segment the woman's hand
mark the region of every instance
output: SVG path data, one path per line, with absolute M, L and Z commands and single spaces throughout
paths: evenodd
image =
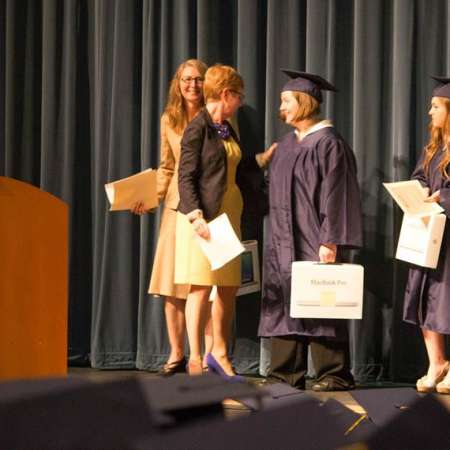
M 268 149 L 263 152 L 263 157 L 267 164 L 269 163 L 278 145 L 276 141 L 275 143 L 272 143 L 272 144 Z
M 423 201 L 431 203 L 434 202 L 439 203 L 440 201 L 440 192 L 439 190 L 435 192 L 430 196 Z
M 265 168 L 270 162 L 273 156 L 273 154 L 278 144 L 275 141 L 268 149 L 261 153 L 255 154 L 258 165 L 262 168 Z
M 337 246 L 334 244 L 324 244 L 320 246 L 319 251 L 319 256 L 320 262 L 327 263 L 334 263 L 336 260 L 337 250 Z
M 264 159 L 269 163 L 272 158 L 273 154 L 275 150 L 278 146 L 278 142 L 274 142 L 263 154 L 264 155 Z
M 153 209 L 146 210 L 144 207 L 144 203 L 142 202 L 137 202 L 130 210 L 131 213 L 138 215 L 143 215 L 147 213 L 154 212 L 156 209 L 157 208 Z
M 210 233 L 209 228 L 206 222 L 203 218 L 196 218 L 192 223 L 195 233 L 202 238 L 206 240 L 210 240 Z

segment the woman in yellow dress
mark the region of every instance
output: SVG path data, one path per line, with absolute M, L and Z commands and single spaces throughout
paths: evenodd
M 180 202 L 178 208 L 176 239 L 175 283 L 191 285 L 186 304 L 186 326 L 190 348 L 189 367 L 189 374 L 200 374 L 202 370 L 201 349 L 201 332 L 205 318 L 206 307 L 212 286 L 217 286 L 217 293 L 212 306 L 213 348 L 206 358 L 209 369 L 226 377 L 233 377 L 235 374 L 228 356 L 227 347 L 234 310 L 235 296 L 241 281 L 240 258 L 236 258 L 218 270 L 212 271 L 208 261 L 193 238 L 194 233 L 205 239 L 209 239 L 209 231 L 207 222 L 221 214 L 226 213 L 236 233 L 240 237 L 240 223 L 243 206 L 242 196 L 236 180 L 243 176 L 251 174 L 269 161 L 275 146 L 255 157 L 242 159 L 237 136 L 228 122 L 242 102 L 244 95 L 244 84 L 242 78 L 234 68 L 223 65 L 215 65 L 207 70 L 203 87 L 206 106 L 188 125 L 182 138 L 179 174 L 179 182 Z
M 178 170 L 180 155 L 180 143 L 185 127 L 194 118 L 204 105 L 203 94 L 203 81 L 207 67 L 201 60 L 191 59 L 180 64 L 171 82 L 166 106 L 160 122 L 160 135 L 161 139 L 160 156 L 160 162 L 157 173 L 157 190 L 159 203 L 164 203 L 161 221 L 159 236 L 154 259 L 149 289 L 149 294 L 165 297 L 165 315 L 170 347 L 170 354 L 168 360 L 161 368 L 158 373 L 166 376 L 185 371 L 186 363 L 184 355 L 184 344 L 186 331 L 185 320 L 185 300 L 189 291 L 189 285 L 174 285 L 176 209 L 179 201 L 178 184 Z M 210 349 L 212 344 L 212 332 L 208 319 L 205 330 L 205 344 L 206 350 Z M 142 214 L 146 212 L 142 204 L 138 204 L 132 211 L 137 214 Z

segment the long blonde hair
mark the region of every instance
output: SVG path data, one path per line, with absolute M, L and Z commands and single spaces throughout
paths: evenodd
M 183 131 L 187 124 L 188 120 L 185 104 L 180 88 L 180 81 L 183 70 L 187 67 L 194 67 L 199 71 L 200 76 L 204 78 L 207 67 L 205 63 L 197 59 L 189 59 L 179 65 L 170 84 L 167 102 L 165 108 L 164 113 L 168 119 L 169 125 L 175 132 L 180 133 Z M 202 97 L 202 107 L 204 104 L 204 100 Z
M 447 167 L 450 162 L 450 99 L 442 97 L 436 97 L 445 105 L 447 112 L 447 118 L 444 127 L 434 127 L 431 121 L 429 125 L 430 137 L 429 143 L 425 147 L 425 155 L 423 165 L 424 172 L 427 174 L 429 170 L 430 163 L 435 154 L 444 146 L 448 149 L 438 166 L 443 177 L 450 178 L 448 174 Z

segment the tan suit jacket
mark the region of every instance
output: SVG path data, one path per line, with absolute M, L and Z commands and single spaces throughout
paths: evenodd
M 157 191 L 159 202 L 164 202 L 164 207 L 161 218 L 161 223 L 158 241 L 155 254 L 150 284 L 149 289 L 149 293 L 160 296 L 186 298 L 189 291 L 189 286 L 174 284 L 175 250 L 176 222 L 176 208 L 179 202 L 178 185 L 178 168 L 180 157 L 180 147 L 181 135 L 177 134 L 169 125 L 167 117 L 163 115 L 160 122 L 161 139 L 160 154 L 160 164 L 157 171 Z
M 161 147 L 160 164 L 157 171 L 157 189 L 158 199 L 160 203 L 164 201 L 165 207 L 176 210 L 179 202 L 178 183 L 178 166 L 179 168 L 181 141 L 182 135 L 176 133 L 169 125 L 167 116 L 163 115 L 161 118 L 160 137 L 161 141 Z

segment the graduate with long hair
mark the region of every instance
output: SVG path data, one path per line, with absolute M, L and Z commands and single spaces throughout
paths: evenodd
M 436 391 L 440 393 L 450 394 L 450 362 L 446 359 L 444 337 L 450 334 L 450 246 L 448 225 L 447 221 L 441 246 L 437 269 L 433 269 L 417 267 L 410 269 L 405 295 L 404 314 L 404 321 L 420 326 L 424 340 L 429 360 L 429 365 L 427 373 L 417 381 L 417 391 L 426 392 Z M 430 138 L 422 153 L 416 168 L 412 175 L 412 179 L 418 180 L 424 188 L 428 189 L 430 195 L 426 201 L 439 203 L 444 209 L 446 217 L 450 217 L 450 175 L 449 171 L 450 155 L 450 78 L 432 77 L 441 84 L 433 90 L 429 114 L 431 118 L 430 127 Z

